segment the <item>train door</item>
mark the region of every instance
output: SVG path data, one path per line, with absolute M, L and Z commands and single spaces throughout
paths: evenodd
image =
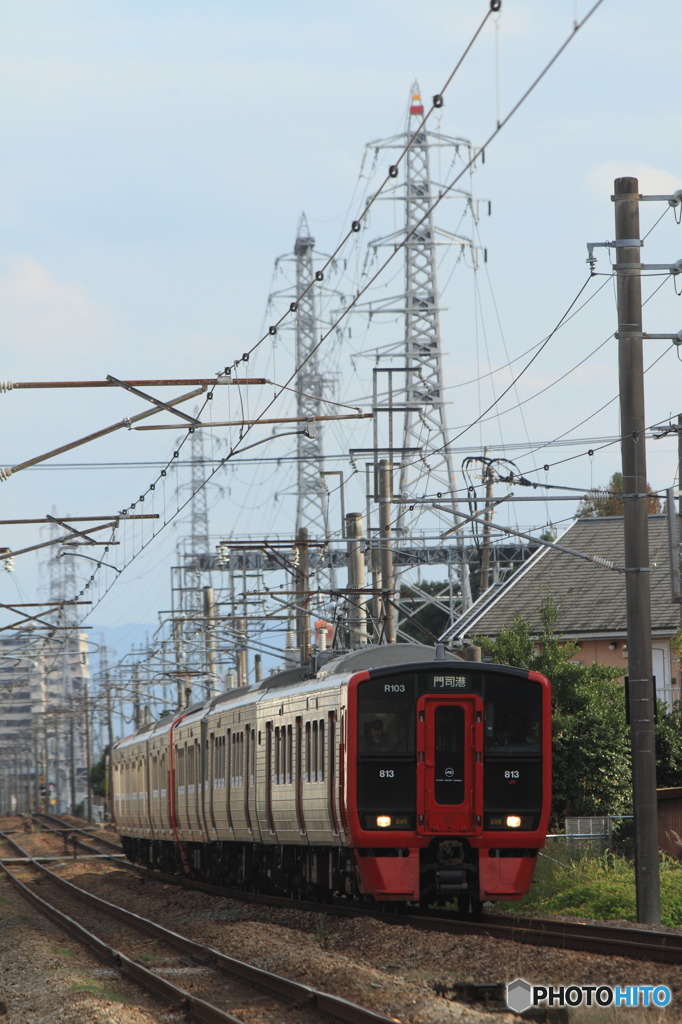
M 483 786 L 483 704 L 478 696 L 449 697 L 426 694 L 417 703 L 417 831 L 423 834 L 448 834 L 454 832 L 474 833 L 482 830 Z

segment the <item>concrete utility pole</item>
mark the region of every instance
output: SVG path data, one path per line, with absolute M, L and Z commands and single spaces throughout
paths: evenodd
M 614 185 L 619 358 L 622 470 L 624 506 L 624 554 L 626 581 L 628 661 L 635 840 L 635 866 L 638 922 L 660 923 L 659 852 L 658 845 L 653 677 L 651 639 L 650 577 L 642 338 L 641 255 L 639 216 L 639 187 L 637 178 L 617 178 Z
M 310 621 L 310 596 L 308 530 L 304 527 L 299 527 L 296 536 L 296 556 L 297 554 L 295 585 L 296 595 L 296 622 L 297 644 L 300 654 L 301 664 L 307 664 L 310 658 L 311 648 Z
M 205 691 L 206 697 L 210 699 L 218 694 L 219 690 L 218 681 L 216 655 L 215 624 L 215 595 L 213 586 L 203 586 L 203 600 L 205 648 L 206 682 Z
M 394 603 L 395 599 L 394 584 L 392 527 L 391 523 L 393 490 L 393 468 L 390 460 L 381 460 L 379 466 L 379 486 L 380 504 L 379 508 L 380 528 L 381 589 L 383 637 L 386 643 L 392 644 L 396 643 L 396 627 Z
M 365 586 L 364 536 L 363 523 L 363 517 L 361 513 L 347 513 L 346 518 L 346 527 L 348 558 L 348 588 L 352 591 L 362 591 Z M 362 593 L 349 593 L 348 598 L 349 611 L 348 616 L 348 625 L 350 636 L 350 646 L 353 648 L 368 643 L 366 609 Z

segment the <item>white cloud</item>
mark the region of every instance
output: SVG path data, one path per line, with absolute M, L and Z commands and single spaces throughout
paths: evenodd
M 595 166 L 588 175 L 589 186 L 602 198 L 612 190 L 615 179 L 620 177 L 629 176 L 637 178 L 639 183 L 640 192 L 644 194 L 669 195 L 682 188 L 682 176 L 672 174 L 667 171 L 645 165 L 636 161 L 621 160 L 603 163 Z
M 111 326 L 111 316 L 95 302 L 79 284 L 60 281 L 42 264 L 30 257 L 14 257 L 7 260 L 0 276 L 0 316 L 2 320 L 6 357 L 12 352 L 25 366 L 27 359 L 38 358 L 52 362 L 63 362 L 65 351 L 71 356 L 90 349 Z

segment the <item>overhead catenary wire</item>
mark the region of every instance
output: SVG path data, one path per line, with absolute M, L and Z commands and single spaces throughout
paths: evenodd
M 430 215 L 432 211 L 445 196 L 454 189 L 457 182 L 461 177 L 469 168 L 479 158 L 485 147 L 489 145 L 525 101 L 552 66 L 569 43 L 579 28 L 581 28 L 601 4 L 604 0 L 597 0 L 583 20 L 575 25 L 572 35 L 568 37 L 550 60 L 502 121 L 498 120 L 497 125 L 486 141 L 483 146 L 478 149 L 467 166 L 450 184 L 441 194 L 434 203 L 431 209 L 427 215 Z M 421 128 L 434 109 L 442 104 L 442 97 L 443 93 L 452 80 L 452 78 L 477 37 L 490 14 L 489 11 L 471 42 L 465 51 L 462 57 L 449 77 L 445 85 L 438 96 L 438 103 L 435 102 L 429 110 L 422 123 Z M 170 516 L 165 518 L 159 529 L 154 531 L 151 537 L 137 550 L 138 555 L 166 525 L 173 520 L 192 498 L 193 494 Z M 178 459 L 181 450 L 189 434 L 186 434 L 185 437 L 178 445 L 172 456 L 168 461 L 165 468 L 153 483 L 149 487 L 146 493 L 153 489 L 160 478 L 164 477 L 173 460 Z M 219 463 L 212 472 L 201 485 L 199 489 L 204 486 L 221 467 L 233 456 L 237 454 L 237 446 L 233 446 L 229 455 L 219 462 Z M 273 332 L 271 327 L 267 334 L 248 351 L 242 358 L 235 361 L 234 368 L 242 361 L 248 361 L 249 355 Z M 337 255 L 340 249 L 356 230 L 355 224 L 346 235 L 343 241 L 329 260 L 331 261 Z M 395 251 L 385 262 L 366 287 L 368 287 L 391 261 L 395 257 Z M 334 326 L 335 328 L 340 321 L 355 305 L 359 297 L 359 293 L 348 306 Z M 288 385 L 293 378 L 299 371 L 301 367 L 297 367 L 294 373 L 287 383 Z M 328 335 L 325 335 L 320 341 L 316 349 L 325 341 Z M 134 553 L 126 564 L 127 566 L 137 556 Z M 265 410 L 262 411 L 261 416 L 263 416 L 272 403 L 269 403 Z M 212 392 L 207 395 L 206 401 L 210 401 L 212 397 Z M 368 205 L 360 216 L 365 216 L 369 207 Z M 278 322 L 279 324 L 288 313 L 294 311 L 290 309 Z M 130 503 L 129 508 L 135 508 L 136 501 Z M 145 494 L 143 494 L 136 500 L 143 501 Z M 237 389 L 240 391 L 240 401 L 242 400 L 241 389 Z M 241 441 L 245 435 L 240 435 L 240 441 Z M 325 269 L 330 264 L 326 263 Z M 403 240 L 403 246 L 407 240 Z M 89 586 L 88 582 L 85 589 Z M 109 587 L 104 593 L 108 592 Z M 102 600 L 104 595 L 99 599 Z M 247 433 L 250 428 L 247 428 Z

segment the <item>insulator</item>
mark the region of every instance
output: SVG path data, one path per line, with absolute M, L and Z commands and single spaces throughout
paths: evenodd
M 294 630 L 288 630 L 286 636 L 286 650 L 294 650 Z
M 9 391 L 13 389 L 14 385 L 11 381 L 0 380 L 0 392 L 4 392 Z
M 318 629 L 317 644 L 319 650 L 323 651 L 327 649 L 327 631 L 326 626 Z
M 12 475 L 13 471 L 11 467 L 0 467 L 0 482 L 6 481 Z

